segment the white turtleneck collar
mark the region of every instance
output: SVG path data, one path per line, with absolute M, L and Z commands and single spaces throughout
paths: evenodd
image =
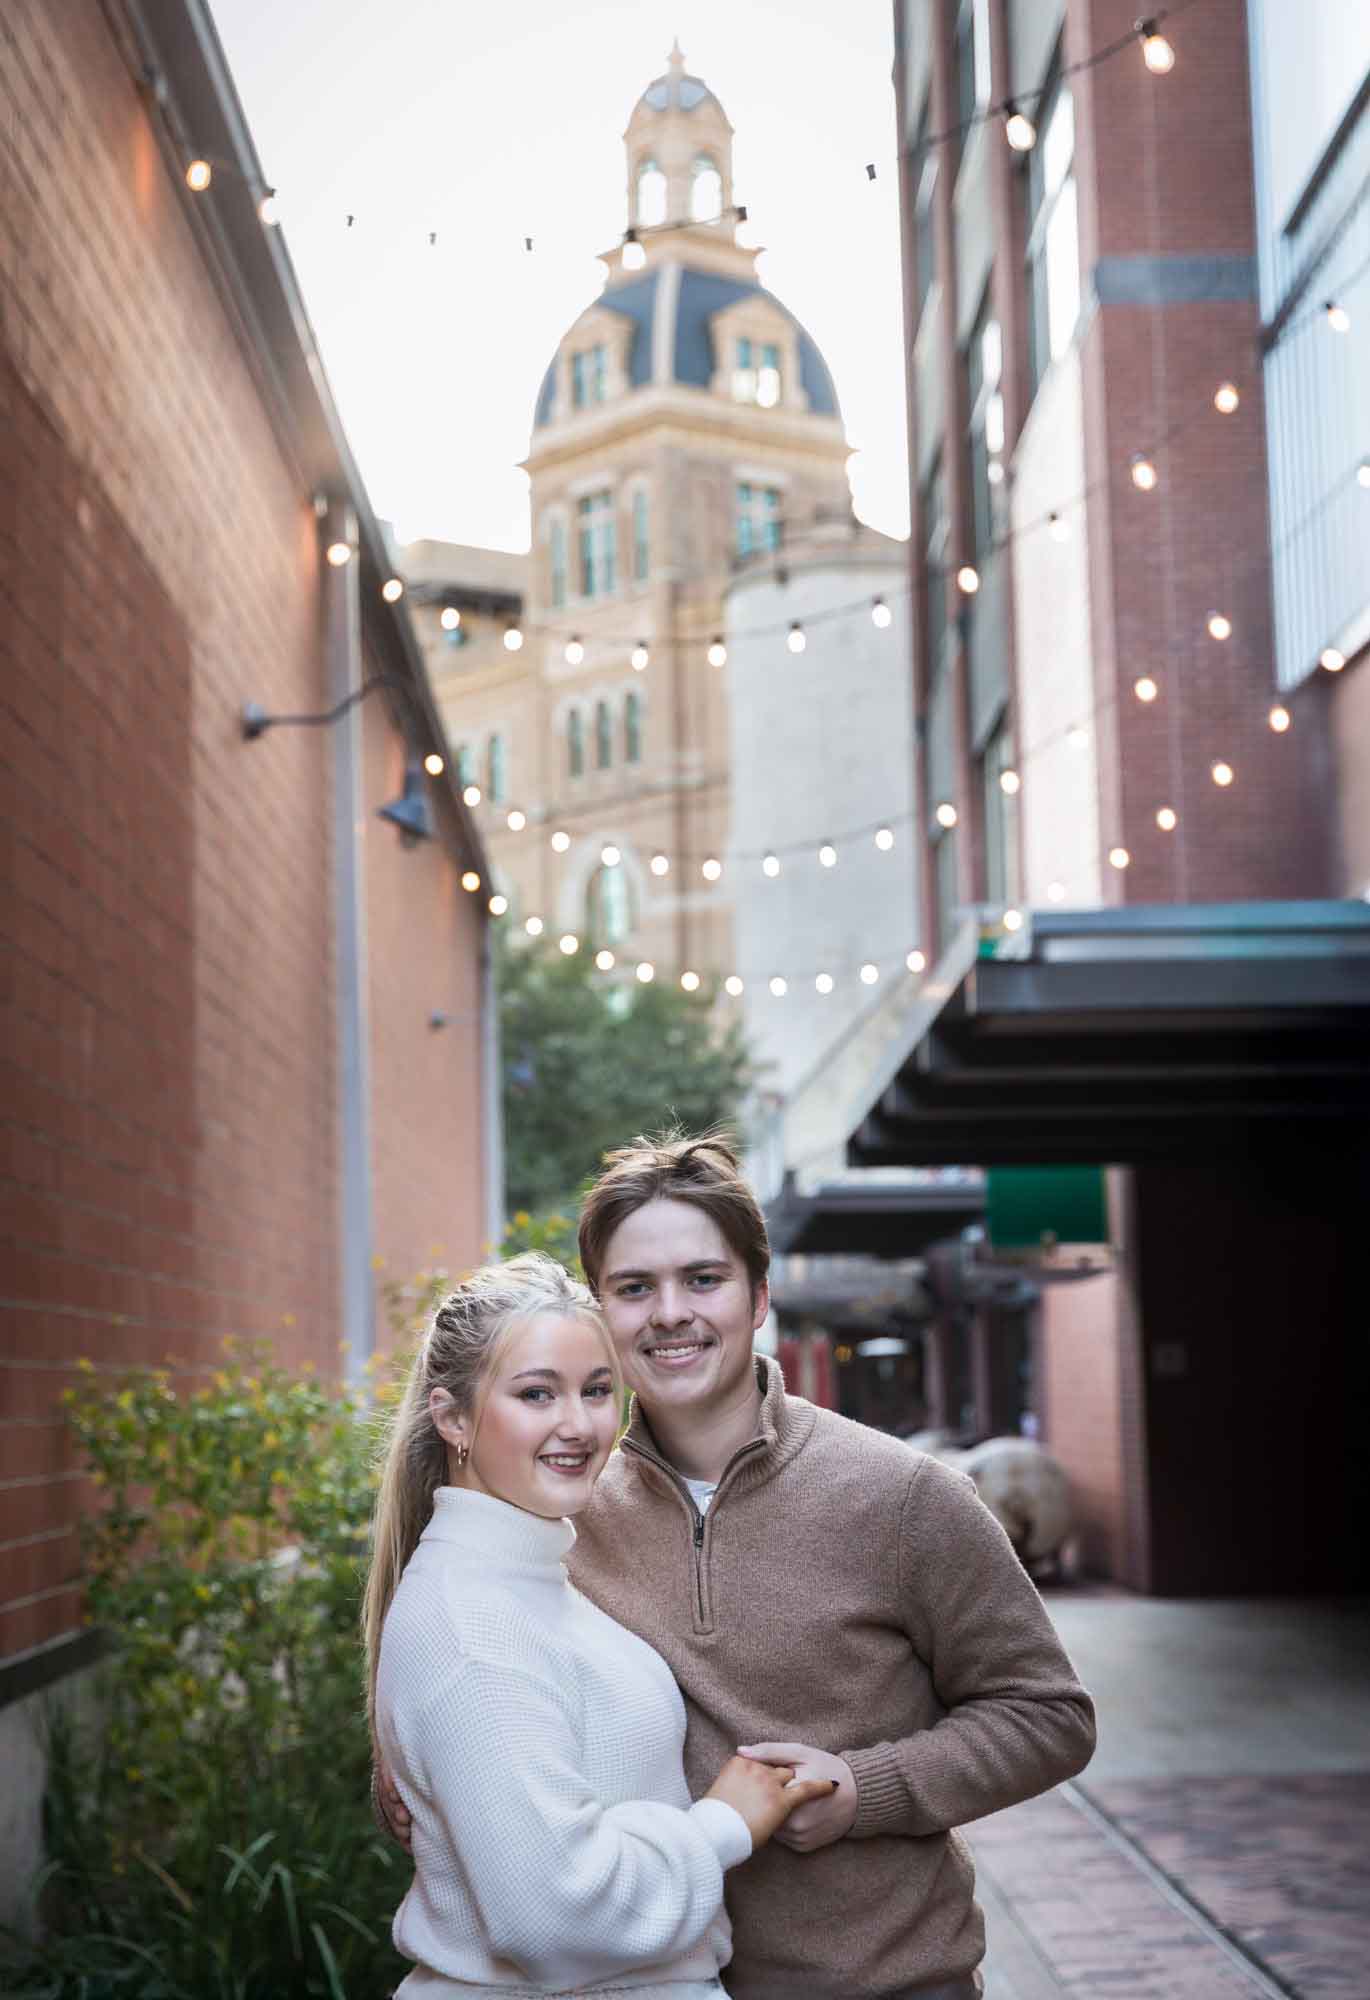
M 541 1517 L 488 1494 L 444 1485 L 435 1490 L 433 1512 L 420 1540 L 455 1544 L 486 1561 L 548 1570 L 561 1566 L 576 1540 L 575 1530 L 570 1520 Z

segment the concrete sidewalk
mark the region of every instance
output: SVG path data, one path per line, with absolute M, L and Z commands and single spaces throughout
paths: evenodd
M 1049 1610 L 1099 1708 L 1101 1745 L 1080 1782 L 969 1828 L 989 1934 L 985 2000 L 1135 2000 L 1370 1999 L 1370 1606 L 1301 1602 L 1167 1603 L 1084 1589 L 1050 1594 Z

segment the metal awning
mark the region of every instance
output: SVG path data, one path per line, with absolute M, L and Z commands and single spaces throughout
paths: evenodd
M 968 925 L 907 1011 L 910 1033 L 898 1052 L 886 1049 L 848 1131 L 847 1158 L 854 1165 L 1111 1163 L 1228 1158 L 1263 1144 L 1336 1148 L 1363 1134 L 1370 1109 L 1370 904 L 1347 902 L 1163 906 L 1029 914 L 1017 933 Z
M 918 1174 L 851 1173 L 801 1191 L 792 1172 L 765 1211 L 772 1248 L 778 1253 L 829 1256 L 868 1256 L 887 1260 L 917 1258 L 933 1243 L 958 1236 L 963 1228 L 983 1220 L 986 1198 L 983 1180 L 968 1175 L 945 1181 Z

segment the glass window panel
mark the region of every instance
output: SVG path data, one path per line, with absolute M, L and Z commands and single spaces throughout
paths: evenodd
M 506 757 L 504 741 L 501 735 L 495 734 L 490 738 L 487 750 L 487 796 L 492 805 L 503 801 L 506 791 Z
M 640 582 L 647 579 L 649 572 L 649 554 L 648 501 L 646 492 L 640 488 L 634 492 L 633 508 L 634 579 Z
M 572 709 L 568 719 L 568 769 L 570 777 L 578 777 L 584 773 L 584 727 L 582 713 L 577 709 Z
M 634 927 L 631 888 L 625 868 L 620 864 L 612 868 L 601 867 L 592 875 L 587 891 L 587 927 L 591 942 L 597 947 L 612 946 L 621 942 Z
M 601 701 L 596 704 L 595 717 L 596 766 L 600 769 L 608 769 L 612 761 L 612 719 L 607 702 Z
M 1044 198 L 1048 199 L 1060 189 L 1072 166 L 1074 146 L 1073 98 L 1068 88 L 1063 87 L 1058 90 L 1042 140 L 1042 173 Z
M 563 606 L 566 598 L 566 527 L 559 518 L 552 522 L 550 532 L 551 599 L 554 609 Z
M 1069 346 L 1079 317 L 1081 300 L 1076 189 L 1073 176 L 1059 192 L 1046 226 L 1043 258 L 1045 269 L 1048 352 L 1052 360 L 1059 359 Z
M 625 759 L 629 764 L 641 761 L 642 738 L 641 729 L 641 699 L 633 690 L 626 696 L 624 724 L 625 744 Z

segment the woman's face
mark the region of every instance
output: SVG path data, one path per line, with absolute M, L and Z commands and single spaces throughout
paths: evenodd
M 460 1416 L 447 1398 L 445 1408 L 432 1407 L 439 1430 L 449 1444 L 468 1444 L 471 1454 L 463 1470 L 452 1469 L 452 1483 L 485 1493 L 534 1514 L 555 1519 L 583 1511 L 612 1448 L 618 1427 L 618 1402 L 604 1334 L 585 1316 L 548 1313 L 526 1322 L 506 1342 L 489 1381 L 473 1440 L 468 1418 Z

